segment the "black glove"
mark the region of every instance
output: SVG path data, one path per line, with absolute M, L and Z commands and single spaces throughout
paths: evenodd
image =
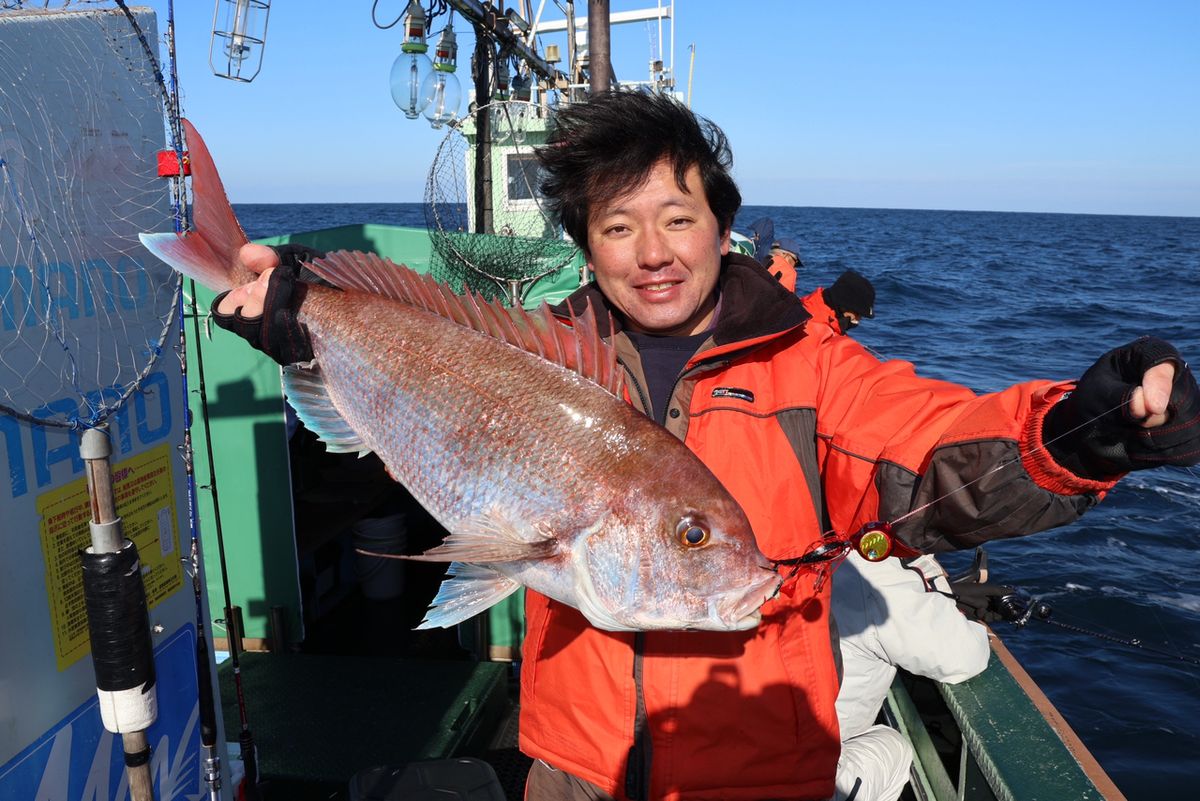
M 1009 619 L 1006 608 L 999 603 L 1003 597 L 1016 595 L 1015 587 L 987 582 L 979 582 L 969 578 L 954 581 L 950 584 L 954 599 L 960 611 L 969 618 L 988 623 Z
M 1043 423 L 1043 439 L 1049 452 L 1056 462 L 1081 477 L 1096 480 L 1110 480 L 1128 471 L 1167 465 L 1189 466 L 1200 463 L 1200 394 L 1194 377 L 1176 349 L 1164 340 L 1145 337 L 1107 353 L 1085 372 L 1074 391 L 1050 410 Z M 1168 421 L 1160 426 L 1144 429 L 1131 413 L 1127 402 L 1149 368 L 1165 362 L 1174 363 L 1175 375 L 1168 407 Z
M 222 293 L 215 298 L 211 306 L 211 313 L 216 324 L 247 340 L 249 344 L 283 365 L 311 361 L 313 357 L 311 342 L 307 329 L 298 319 L 298 312 L 307 292 L 307 282 L 324 283 L 301 263 L 323 257 L 325 253 L 302 245 L 289 244 L 271 248 L 280 256 L 280 266 L 273 271 L 268 281 L 262 314 L 251 318 L 243 317 L 240 306 L 231 314 L 221 314 L 216 308 L 229 292 Z
M 290 243 L 285 245 L 275 246 L 268 246 L 279 256 L 281 265 L 298 268 L 298 280 L 305 283 L 334 287 L 331 283 L 320 277 L 307 266 L 311 262 L 325 257 L 326 252 L 296 243 Z

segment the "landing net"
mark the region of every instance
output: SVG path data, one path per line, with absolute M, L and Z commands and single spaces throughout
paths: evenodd
M 489 120 L 489 147 L 480 150 L 474 113 L 450 127 L 435 156 L 426 187 L 426 219 L 433 247 L 433 272 L 439 279 L 460 290 L 468 288 L 490 299 L 502 299 L 516 306 L 535 281 L 568 265 L 578 254 L 577 246 L 565 239 L 546 211 L 538 188 L 539 174 L 534 148 L 545 141 L 547 126 L 544 110 L 528 102 L 498 101 L 482 108 Z M 480 179 L 479 160 L 488 166 L 481 176 L 484 183 L 483 202 L 479 204 L 475 188 Z
M 171 270 L 150 256 L 138 243 L 138 232 L 173 230 L 168 181 L 158 176 L 157 155 L 165 143 L 161 94 L 151 61 L 133 25 L 119 9 L 18 9 L 0 10 L 0 160 L 0 411 L 29 421 L 58 426 L 96 425 L 122 406 L 154 368 L 172 324 L 178 282 Z M 156 49 L 157 35 L 152 12 L 133 12 L 147 42 Z

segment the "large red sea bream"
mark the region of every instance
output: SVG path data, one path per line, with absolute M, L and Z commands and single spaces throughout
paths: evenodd
M 626 404 L 614 353 L 599 337 L 591 313 L 564 326 L 544 308 L 532 314 L 456 294 L 432 280 L 373 255 L 338 251 L 310 265 L 314 271 L 342 290 L 312 285 L 299 314 L 312 337 L 314 364 L 285 368 L 285 393 L 303 421 L 335 451 L 376 451 L 389 470 L 450 533 L 444 544 L 420 557 L 455 562 L 422 626 L 450 626 L 486 609 L 523 585 L 579 609 L 595 627 L 614 631 L 668 629 L 743 630 L 757 625 L 761 603 L 776 591 L 780 578 L 757 548 L 745 513 L 694 454 L 665 430 Z M 152 254 L 217 292 L 255 279 L 236 259 L 244 238 L 203 141 L 185 120 L 193 174 L 195 230 L 185 234 L 144 234 L 141 239 Z

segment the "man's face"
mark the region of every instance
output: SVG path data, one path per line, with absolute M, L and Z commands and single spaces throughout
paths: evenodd
M 630 330 L 663 335 L 689 335 L 702 332 L 710 324 L 715 308 L 715 291 L 721 260 L 730 248 L 729 231 L 723 231 L 708 204 L 697 166 L 686 172 L 686 192 L 677 186 L 669 161 L 661 161 L 653 167 L 645 184 L 631 193 L 594 209 L 588 224 L 589 265 L 603 294 L 621 311 Z

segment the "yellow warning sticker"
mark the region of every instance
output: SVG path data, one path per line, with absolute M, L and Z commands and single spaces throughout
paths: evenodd
M 151 609 L 182 586 L 183 574 L 178 547 L 178 529 L 175 515 L 170 445 L 164 444 L 112 466 L 116 513 L 121 518 L 124 537 L 132 541 L 138 550 L 148 604 Z M 81 479 L 42 494 L 37 501 L 42 549 L 46 568 L 46 585 L 51 613 L 58 671 L 62 671 L 90 652 L 79 552 L 91 543 L 89 523 L 91 513 L 86 478 Z

